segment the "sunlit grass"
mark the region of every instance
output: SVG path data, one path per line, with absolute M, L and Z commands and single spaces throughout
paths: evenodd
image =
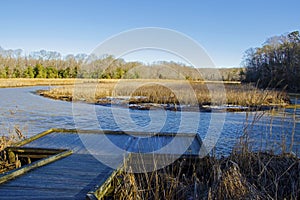
M 86 79 L 54 79 L 32 78 L 12 78 L 8 79 L 0 79 L 0 88 L 17 87 L 31 86 L 44 85 L 48 86 L 57 85 L 68 85 L 73 84 L 76 82 L 74 81 L 81 82 L 89 82 L 92 80 Z
M 100 80 L 96 83 L 75 83 L 77 84 L 53 88 L 48 91 L 43 91 L 43 95 L 51 98 L 77 101 L 85 101 L 93 103 L 97 103 L 102 98 L 109 97 L 128 96 L 133 97 L 140 96 L 145 97 L 141 100 L 144 102 L 155 103 L 185 104 L 186 105 L 221 105 L 228 104 L 244 106 L 280 105 L 285 105 L 289 103 L 288 98 L 286 93 L 282 92 L 267 90 L 261 90 L 249 85 L 234 84 L 215 82 L 205 83 L 207 82 L 194 82 L 175 80 L 150 80 L 145 79 L 141 80 Z M 140 103 L 139 100 L 132 98 L 131 103 Z
M 299 159 L 290 155 L 275 155 L 264 153 L 245 152 L 241 154 L 232 154 L 228 157 L 219 159 L 209 156 L 202 158 L 192 158 L 190 157 L 179 159 L 170 165 L 158 170 L 152 172 L 136 173 L 130 173 L 131 166 L 128 164 L 124 167 L 129 171 L 123 171 L 115 177 L 112 182 L 110 192 L 105 195 L 114 199 L 212 199 L 298 199 L 300 194 L 300 181 L 299 177 L 300 163 Z

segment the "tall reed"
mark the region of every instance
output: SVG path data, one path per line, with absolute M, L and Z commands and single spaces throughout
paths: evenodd
M 24 128 L 19 125 L 14 121 L 14 117 L 17 111 L 17 107 L 15 110 L 11 110 L 10 109 L 8 113 L 2 113 L 2 116 L 3 120 L 9 122 L 7 123 L 3 123 L 0 128 L 0 152 L 3 151 L 6 147 L 11 146 L 15 143 L 25 138 L 26 137 L 26 133 L 24 133 Z M 18 165 L 18 163 L 9 163 L 9 162 L 5 156 L 4 156 L 0 153 L 0 174 L 5 172 L 9 170 L 15 169 Z
M 223 91 L 223 85 L 219 83 L 209 83 L 214 85 L 210 91 L 204 82 L 191 82 L 187 83 L 182 81 L 170 80 L 122 80 L 122 82 L 106 82 L 100 81 L 97 83 L 79 84 L 54 88 L 48 91 L 42 91 L 43 95 L 54 99 L 73 100 L 77 100 L 97 103 L 102 99 L 106 97 L 130 96 L 132 97 L 139 96 L 143 96 L 143 102 L 179 104 L 179 103 L 189 105 L 210 105 L 212 103 L 212 96 L 219 105 L 230 104 L 244 106 L 252 106 L 265 105 L 269 106 L 276 105 L 285 105 L 289 103 L 289 100 L 286 93 L 275 91 L 261 90 L 249 85 L 231 84 L 225 84 L 225 91 Z M 132 103 L 140 103 L 138 99 L 132 98 Z

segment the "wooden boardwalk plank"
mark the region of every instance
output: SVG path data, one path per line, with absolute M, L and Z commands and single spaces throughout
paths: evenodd
M 113 171 L 113 170 L 92 157 L 91 155 L 81 154 L 73 154 L 73 155 L 50 164 L 41 168 L 38 168 L 13 180 L 0 185 L 0 197 L 7 197 L 11 195 L 32 197 L 47 196 L 51 194 L 58 198 L 70 197 L 84 199 L 88 191 L 96 185 L 107 179 Z M 82 163 L 90 163 L 87 165 L 82 165 Z M 61 168 L 62 164 L 65 168 Z
M 115 146 L 125 151 L 139 153 L 157 153 L 166 154 L 171 153 L 174 157 L 183 152 L 188 155 L 197 155 L 201 146 L 201 141 L 190 135 L 179 134 L 179 137 L 173 137 L 177 134 L 160 134 L 162 135 L 136 133 L 129 135 L 119 132 L 108 131 L 103 134 L 96 131 L 84 131 L 77 134 L 75 130 L 71 131 L 63 130 L 53 130 L 42 134 L 34 140 L 29 139 L 30 143 L 23 142 L 24 147 L 58 149 L 69 149 L 73 151 L 72 155 L 42 167 L 33 170 L 13 180 L 0 185 L 0 199 L 39 199 L 43 198 L 74 199 L 85 199 L 87 193 L 100 186 L 115 171 L 98 160 L 97 158 L 108 163 L 112 162 L 116 162 L 121 165 L 125 157 L 129 154 L 120 155 L 114 151 Z M 150 156 L 142 161 L 147 165 L 153 162 Z M 172 144 L 168 151 L 157 151 L 169 144 Z M 162 156 L 157 158 L 161 163 L 169 160 Z M 190 145 L 187 144 L 191 144 L 189 148 L 183 149 L 179 147 Z M 138 156 L 134 158 L 138 161 Z M 107 145 L 108 141 L 111 145 Z

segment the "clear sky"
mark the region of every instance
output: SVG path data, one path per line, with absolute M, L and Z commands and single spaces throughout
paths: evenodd
M 112 36 L 126 30 L 144 27 L 161 27 L 176 30 L 192 38 L 205 48 L 217 66 L 226 67 L 239 66 L 244 52 L 247 48 L 260 46 L 268 37 L 300 29 L 300 0 L 189 0 L 185 1 L 181 0 L 104 0 L 86 0 L 0 0 L 0 46 L 5 49 L 14 49 L 21 48 L 28 52 L 44 49 L 60 52 L 65 55 L 70 53 L 74 54 L 81 53 L 89 54 L 99 43 Z M 145 62 L 151 61 L 150 56 L 148 60 L 141 60 Z M 163 57 L 157 59 L 162 61 Z

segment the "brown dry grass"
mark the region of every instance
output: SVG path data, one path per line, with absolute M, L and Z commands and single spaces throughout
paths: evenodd
M 137 173 L 121 172 L 113 181 L 112 185 L 113 189 L 110 193 L 106 194 L 114 199 L 285 199 L 298 199 L 300 196 L 300 163 L 299 158 L 289 155 L 277 155 L 262 153 L 252 153 L 248 152 L 247 154 L 233 154 L 226 158 L 216 159 L 215 157 L 193 158 L 181 158 L 172 164 L 162 169 L 153 172 Z M 131 167 L 127 165 L 127 170 Z
M 0 136 L 0 174 L 16 168 L 18 164 L 19 163 L 9 163 L 8 159 L 6 157 L 4 153 L 2 156 L 2 151 L 7 147 L 11 146 L 15 143 L 25 138 L 25 137 L 22 132 L 18 127 L 19 126 L 14 126 L 13 131 L 8 133 L 4 136 Z
M 8 123 L 8 124 L 0 126 L 0 174 L 10 170 L 16 168 L 17 164 L 15 163 L 9 163 L 9 162 L 5 155 L 7 155 L 2 151 L 7 147 L 11 146 L 15 143 L 23 139 L 24 139 L 26 134 L 24 128 L 26 127 L 21 127 L 16 123 Z M 14 116 L 17 111 L 18 110 L 8 110 L 10 111 L 6 113 L 2 113 L 3 117 L 4 120 L 6 118 L 12 121 L 14 121 Z
M 56 99 L 82 101 L 86 101 L 92 103 L 100 103 L 99 99 L 111 96 L 115 97 L 122 96 L 144 96 L 143 102 L 180 104 L 191 105 L 207 105 L 214 104 L 218 105 L 227 104 L 246 106 L 277 105 L 283 105 L 288 104 L 288 98 L 286 93 L 268 90 L 261 90 L 249 85 L 234 84 L 224 83 L 225 91 L 223 85 L 219 82 L 212 82 L 208 83 L 200 82 L 193 82 L 170 80 L 145 80 L 101 80 L 97 83 L 90 83 L 70 85 L 51 89 L 50 91 L 44 91 L 41 93 L 45 96 Z M 142 103 L 140 102 L 135 102 L 138 100 L 131 99 L 132 103 Z
M 86 79 L 54 79 L 32 78 L 10 78 L 8 79 L 0 79 L 0 88 L 17 87 L 33 86 L 44 85 L 50 86 L 53 85 L 71 85 L 75 83 L 75 81 L 78 82 L 90 82 L 94 80 Z

